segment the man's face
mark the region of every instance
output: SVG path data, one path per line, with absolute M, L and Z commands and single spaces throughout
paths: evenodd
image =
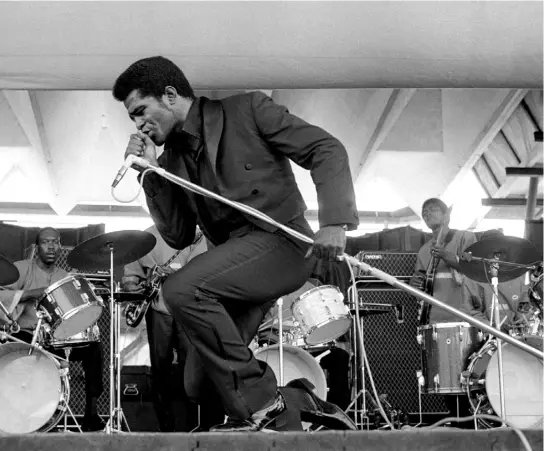
M 142 97 L 138 90 L 133 90 L 126 99 L 124 103 L 130 118 L 135 122 L 137 129 L 148 135 L 157 146 L 162 146 L 175 125 L 175 120 L 173 112 L 169 107 L 167 96 L 165 95 L 160 99 L 150 96 Z
M 61 252 L 60 237 L 56 231 L 52 230 L 46 230 L 41 232 L 39 237 L 38 244 L 38 258 L 44 263 L 48 265 L 54 264 L 58 258 Z
M 433 230 L 438 227 L 442 226 L 444 222 L 445 216 L 441 209 L 439 205 L 430 203 L 423 208 L 422 213 L 422 217 L 425 223 L 429 229 Z

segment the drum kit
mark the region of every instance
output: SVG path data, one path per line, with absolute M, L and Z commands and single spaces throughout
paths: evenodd
M 91 281 L 98 277 L 75 274 L 68 276 L 46 288 L 42 297 L 36 301 L 35 306 L 38 322 L 29 343 L 14 336 L 19 332 L 18 324 L 0 302 L 0 306 L 9 323 L 0 334 L 0 432 L 11 433 L 49 432 L 68 414 L 74 417 L 70 408 L 69 355 L 71 350 L 99 340 L 97 321 L 103 312 L 105 305 Z M 129 429 L 121 407 L 120 372 L 121 368 L 119 348 L 120 332 L 120 302 L 127 301 L 116 288 L 113 277 L 115 266 L 126 265 L 144 256 L 155 247 L 156 238 L 148 232 L 134 231 L 120 231 L 97 236 L 82 243 L 69 253 L 67 262 L 70 267 L 85 271 L 109 270 L 109 285 L 108 296 L 111 320 L 110 333 L 110 417 L 105 430 L 109 433 L 122 431 L 123 425 Z M 18 269 L 4 257 L 0 256 L 0 285 L 4 286 L 16 282 L 19 277 Z M 59 350 L 63 350 L 67 358 L 59 357 Z
M 543 364 L 542 359 L 491 335 L 485 335 L 483 331 L 465 322 L 454 322 L 425 325 L 418 328 L 417 340 L 421 347 L 422 365 L 422 374 L 419 381 L 422 393 L 467 396 L 472 413 L 498 416 L 519 428 L 541 428 L 543 424 Z M 521 326 L 511 326 L 508 331 L 510 336 L 542 351 L 543 332 L 542 275 L 542 256 L 531 243 L 523 239 L 512 237 L 500 237 L 479 241 L 468 248 L 461 258 L 459 271 L 467 277 L 480 283 L 491 285 L 493 289 L 490 325 L 499 330 L 502 324 L 499 319 L 498 283 L 511 281 L 529 273 L 531 281 L 529 290 L 530 312 Z M 477 424 L 483 428 L 496 427 L 501 423 L 486 419 L 478 419 Z
M 497 414 L 515 426 L 522 428 L 542 427 L 543 411 L 543 367 L 542 358 L 528 353 L 466 322 L 452 322 L 418 326 L 416 339 L 420 346 L 422 370 L 418 379 L 420 395 L 450 395 L 467 396 L 473 414 Z M 358 318 L 362 324 L 365 316 L 391 312 L 395 305 L 360 303 L 357 312 L 352 304 L 359 301 L 345 302 L 343 294 L 333 285 L 316 286 L 307 283 L 302 289 L 279 300 L 274 317 L 263 323 L 259 331 L 270 334 L 255 339 L 252 347 L 255 357 L 268 363 L 282 384 L 303 376 L 314 384 L 316 395 L 326 399 L 327 385 L 325 374 L 319 363 L 320 359 L 339 343 L 337 339 L 351 330 L 352 337 L 357 334 L 354 318 Z M 509 335 L 542 351 L 543 330 L 542 269 L 541 255 L 529 241 L 512 237 L 503 238 L 481 241 L 466 249 L 460 270 L 465 276 L 482 283 L 488 283 L 494 287 L 493 316 L 499 315 L 497 288 L 500 268 L 500 282 L 506 282 L 525 275 L 529 271 L 531 281 L 529 292 L 531 311 L 524 324 L 510 327 Z M 366 397 L 373 406 L 377 402 L 365 387 L 365 360 L 363 354 L 354 359 L 353 386 L 360 387 L 356 379 L 361 378 L 362 389 L 355 397 L 362 397 L 361 411 L 356 407 L 355 412 L 366 416 Z M 501 423 L 479 418 L 479 427 L 497 427 Z M 355 341 L 352 349 L 354 356 L 365 351 Z M 501 328 L 495 317 L 490 326 Z M 271 332 L 275 327 L 277 331 L 271 340 Z

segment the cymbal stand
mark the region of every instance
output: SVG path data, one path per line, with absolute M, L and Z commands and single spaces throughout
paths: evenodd
M 281 296 L 277 301 L 278 308 L 279 336 L 278 347 L 279 345 L 279 386 L 284 386 L 284 366 L 283 343 L 283 299 Z
M 122 433 L 123 424 L 130 433 L 130 429 L 121 406 L 121 390 L 120 386 L 121 380 L 120 374 L 121 370 L 121 363 L 119 347 L 120 335 L 120 305 L 115 302 L 114 263 L 114 247 L 113 243 L 108 243 L 108 247 L 110 251 L 110 284 L 111 288 L 110 297 L 110 417 L 106 425 L 105 430 L 106 434 L 118 433 Z
M 500 307 L 498 295 L 498 282 L 499 262 L 490 263 L 491 283 L 493 290 L 490 326 L 493 326 L 493 322 L 495 322 L 495 327 L 499 330 L 501 326 L 500 317 Z M 506 420 L 506 410 L 505 405 L 504 384 L 503 362 L 502 345 L 502 340 L 497 336 L 498 375 L 499 381 L 500 409 L 500 413 L 499 416 L 504 420 Z M 496 255 L 496 259 L 498 260 L 498 255 Z M 506 426 L 504 422 L 502 426 Z

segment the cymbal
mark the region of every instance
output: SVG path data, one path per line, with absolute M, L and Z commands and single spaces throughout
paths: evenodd
M 7 285 L 11 284 L 15 282 L 19 279 L 19 272 L 16 266 L 12 263 L 4 256 L 0 255 L 0 285 Z
M 465 261 L 464 259 L 467 254 L 471 254 L 472 257 L 487 258 L 489 259 L 496 258 L 501 261 L 523 265 L 530 265 L 542 259 L 542 255 L 530 241 L 521 238 L 510 236 L 503 236 L 480 240 L 466 249 L 461 258 L 459 271 L 471 279 L 480 282 L 491 282 L 490 263 L 479 261 Z M 515 279 L 526 273 L 528 269 L 521 267 L 515 267 L 499 263 L 498 278 L 499 282 L 503 282 Z
M 80 244 L 69 253 L 67 260 L 68 265 L 74 268 L 87 271 L 94 270 L 105 270 L 110 268 L 110 247 L 113 247 L 113 254 L 114 266 L 125 265 L 139 259 L 144 256 L 152 250 L 156 243 L 156 238 L 149 232 L 133 230 L 112 232 L 96 236 Z

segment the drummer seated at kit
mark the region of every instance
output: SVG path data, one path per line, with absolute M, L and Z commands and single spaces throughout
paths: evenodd
M 529 287 L 527 273 L 511 280 L 501 282 L 500 270 L 498 276 L 498 301 L 499 315 L 502 330 L 514 335 L 526 338 L 533 345 L 542 348 L 542 339 L 532 341 L 527 337 L 539 335 L 540 322 L 535 320 L 535 309 L 529 298 Z M 493 289 L 490 278 L 489 283 L 482 283 L 466 277 L 463 286 L 463 297 L 465 304 L 465 309 L 469 311 L 472 316 L 485 323 L 489 323 L 491 318 L 493 295 Z M 495 229 L 484 232 L 480 237 L 480 241 L 504 236 L 500 230 Z M 534 325 L 537 329 L 532 331 Z
M 0 288 L 0 300 L 12 317 L 20 325 L 20 331 L 11 335 L 30 344 L 38 321 L 36 310 L 36 301 L 40 300 L 48 287 L 68 276 L 68 272 L 56 265 L 61 251 L 60 233 L 54 228 L 48 227 L 40 230 L 36 236 L 37 258 L 18 261 L 14 263 L 20 274 L 19 279 L 13 284 Z M 82 425 L 83 431 L 95 431 L 104 429 L 105 425 L 97 412 L 97 400 L 103 391 L 102 378 L 102 352 L 99 342 L 90 342 L 87 346 L 71 350 L 69 357 L 70 361 L 81 361 L 85 374 L 85 413 Z M 0 325 L 7 324 L 8 319 L 0 312 Z M 64 358 L 64 351 L 47 350 Z

